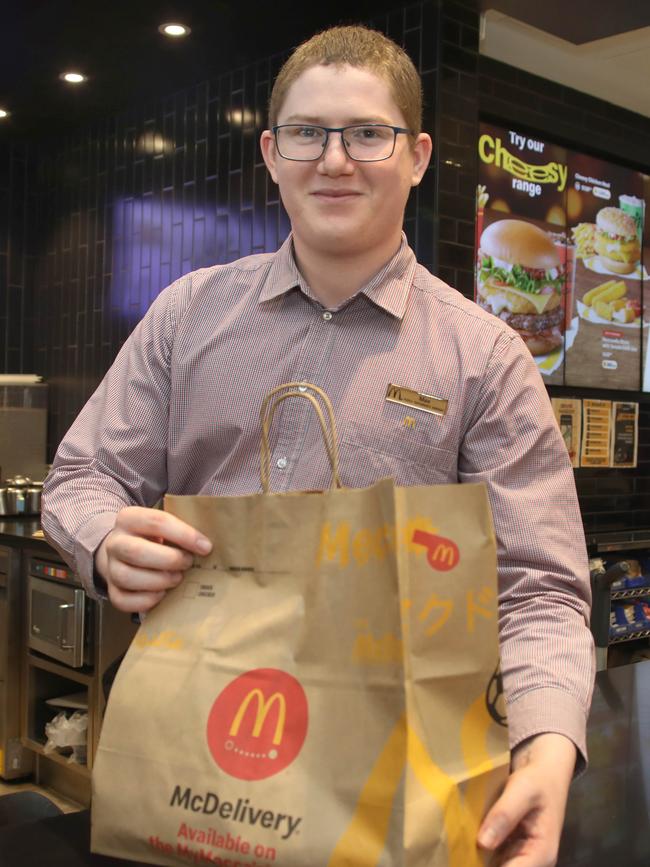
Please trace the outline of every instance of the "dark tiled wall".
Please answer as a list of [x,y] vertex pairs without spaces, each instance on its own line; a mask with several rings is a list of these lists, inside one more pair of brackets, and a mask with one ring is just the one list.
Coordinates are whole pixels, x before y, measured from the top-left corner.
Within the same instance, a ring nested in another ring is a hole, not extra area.
[[[34,368],[46,376],[50,386],[49,451],[50,455],[111,362],[126,337],[160,290],[178,276],[195,268],[277,248],[290,228],[275,186],[269,179],[257,147],[271,84],[284,56],[275,56],[175,94],[150,105],[134,106],[129,114],[97,124],[83,134],[36,148],[30,156],[29,187],[35,226],[29,232],[35,266]],[[433,131],[438,158],[409,202],[404,228],[421,261],[466,292],[471,291],[475,160],[474,145],[477,119],[478,3],[443,0],[411,5],[369,21],[405,47],[422,75],[425,98],[425,129]]]
[[0,144],[0,372],[14,373],[31,372],[31,333],[27,319],[31,306],[28,284],[28,264],[25,247],[27,231],[27,186],[26,155],[24,149]]
[[197,268],[278,247],[289,228],[274,185],[268,181],[257,145],[269,89],[278,61],[267,60],[190,88],[92,128],[86,134],[46,148],[39,148],[33,162],[37,212],[36,323],[35,366],[46,374],[51,385],[49,444],[50,455],[107,368],[127,336],[162,288],[181,275]]
[[[546,134],[549,138],[576,148],[581,148],[650,172],[650,119],[482,56],[479,63],[479,86],[481,115],[488,118],[515,123]],[[550,392],[557,394],[640,401],[638,468],[631,470],[601,470],[582,468],[576,469],[576,479],[587,536],[593,533],[650,529],[650,396],[626,392],[623,396],[615,393],[581,389],[555,389]]]
[[[511,121],[545,133],[557,141],[577,148],[582,147],[608,158],[620,159],[646,171],[650,170],[650,119],[583,93],[482,56],[479,63],[479,81],[480,106],[482,115]],[[645,82],[636,82],[635,86],[644,87]]]
[[[50,383],[50,455],[133,327],[163,286],[191,269],[278,247],[288,230],[288,221],[258,151],[259,131],[264,128],[269,87],[284,57],[273,57],[143,106],[63,141],[46,143],[29,152],[16,149],[0,175],[0,280],[10,273],[12,291],[0,281],[0,369],[43,372]],[[425,127],[434,137],[434,162],[408,204],[405,228],[421,262],[471,298],[473,287],[474,223],[478,114],[526,125],[573,145],[585,142],[606,154],[646,166],[650,145],[650,121],[478,55],[479,0],[442,0],[415,4],[369,21],[405,46],[421,72],[425,96]],[[576,471],[587,531],[650,527],[650,404],[642,405],[639,471]]]
[[433,261],[435,273],[469,297],[473,296],[475,194],[477,173],[477,156],[476,147],[479,112],[477,80],[479,36],[479,13],[475,4],[444,3],[439,6],[437,28],[440,56],[437,80],[437,109],[433,123],[437,186],[435,203],[436,235],[436,254]]

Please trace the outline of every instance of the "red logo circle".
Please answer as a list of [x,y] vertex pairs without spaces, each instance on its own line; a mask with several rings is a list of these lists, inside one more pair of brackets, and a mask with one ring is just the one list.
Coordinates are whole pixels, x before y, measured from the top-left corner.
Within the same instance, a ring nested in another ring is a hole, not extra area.
[[216,763],[227,773],[239,779],[258,780],[269,777],[285,769],[299,754],[306,736],[308,723],[308,708],[306,696],[300,683],[292,676],[280,670],[267,668],[246,672],[228,684],[217,697],[209,713],[206,732],[209,749]]

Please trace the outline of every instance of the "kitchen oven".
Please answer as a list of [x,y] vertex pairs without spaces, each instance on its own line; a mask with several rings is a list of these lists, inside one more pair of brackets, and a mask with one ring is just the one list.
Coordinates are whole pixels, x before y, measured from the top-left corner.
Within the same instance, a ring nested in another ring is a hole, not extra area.
[[29,648],[74,668],[80,668],[92,664],[90,631],[92,627],[92,619],[89,609],[90,604],[77,576],[68,566],[59,562],[32,556],[27,563],[27,641]]

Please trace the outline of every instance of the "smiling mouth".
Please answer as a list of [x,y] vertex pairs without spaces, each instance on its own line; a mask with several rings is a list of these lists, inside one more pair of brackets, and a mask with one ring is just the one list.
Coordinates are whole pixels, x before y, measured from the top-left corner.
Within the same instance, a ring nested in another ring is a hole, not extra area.
[[342,199],[356,197],[361,194],[352,190],[317,190],[312,193],[312,195],[318,198],[333,200],[338,199]]

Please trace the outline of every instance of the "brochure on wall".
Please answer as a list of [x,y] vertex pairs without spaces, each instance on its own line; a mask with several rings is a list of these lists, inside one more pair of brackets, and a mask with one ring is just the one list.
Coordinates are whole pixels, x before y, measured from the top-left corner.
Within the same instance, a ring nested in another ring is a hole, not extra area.
[[[518,331],[530,350],[547,384],[638,390],[641,386],[641,350],[650,330],[650,282],[642,257],[645,199],[650,197],[650,185],[642,173],[599,159],[576,153],[517,129],[481,123],[478,146],[479,184],[477,193],[475,301]],[[644,386],[650,392],[650,361],[645,365]],[[646,314],[641,318],[645,286]]]
[[645,274],[641,258],[644,219],[643,176],[638,172],[592,157],[571,153],[569,157],[569,186],[567,194],[567,216],[576,247],[573,315],[576,337],[566,354],[565,385],[639,390],[640,386],[642,321],[641,317],[642,285]]
[[600,400],[584,399],[583,404],[583,420],[582,443],[580,459],[580,465],[584,467],[608,467],[610,463],[610,439],[612,402],[608,400]]
[[639,407],[638,403],[614,402],[612,406],[612,423],[610,464],[614,468],[632,468],[637,466],[638,422]]
[[568,451],[572,466],[577,468],[580,464],[581,427],[582,403],[580,399],[573,399],[551,398],[553,410]]

